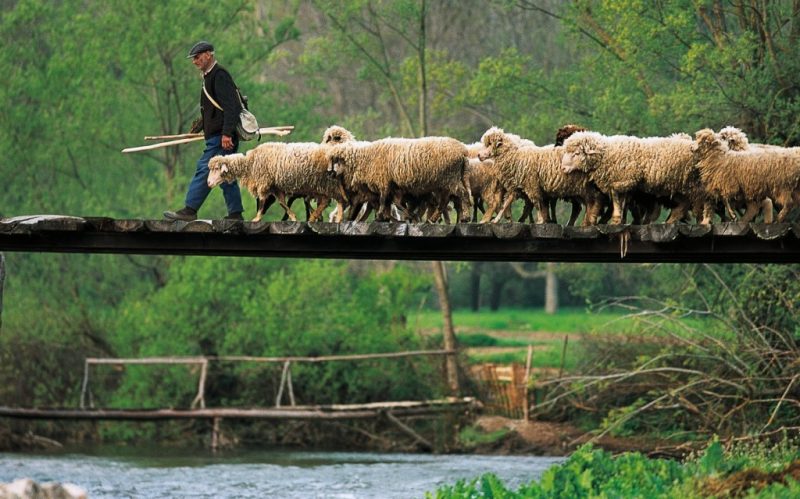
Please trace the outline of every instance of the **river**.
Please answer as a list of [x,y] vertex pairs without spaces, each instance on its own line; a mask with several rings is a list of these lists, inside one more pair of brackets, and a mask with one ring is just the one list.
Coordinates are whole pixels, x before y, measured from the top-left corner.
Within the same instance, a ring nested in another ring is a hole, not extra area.
[[74,483],[86,489],[90,498],[368,498],[423,498],[426,491],[432,492],[441,485],[454,483],[461,478],[471,479],[489,471],[497,475],[509,486],[516,488],[521,484],[540,477],[544,470],[564,459],[550,457],[408,454],[271,451],[238,451],[213,454],[206,450],[183,450],[98,448],[94,449],[74,449],[47,454],[0,453],[0,482],[8,482],[27,476],[39,482],[52,481]]

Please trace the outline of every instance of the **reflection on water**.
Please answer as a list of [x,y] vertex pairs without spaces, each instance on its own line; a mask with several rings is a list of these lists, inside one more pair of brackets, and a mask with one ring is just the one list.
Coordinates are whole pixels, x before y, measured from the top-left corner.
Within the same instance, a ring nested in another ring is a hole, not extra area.
[[22,454],[0,453],[0,483],[28,476],[39,482],[52,481],[75,483],[88,491],[91,498],[203,498],[259,498],[270,497],[293,498],[399,498],[424,497],[424,493],[463,478],[471,479],[487,472],[495,473],[513,488],[540,476],[545,469],[563,459],[540,457],[319,452],[267,451],[241,451],[213,454],[206,450],[140,449],[101,448],[97,449],[74,449],[60,454]]

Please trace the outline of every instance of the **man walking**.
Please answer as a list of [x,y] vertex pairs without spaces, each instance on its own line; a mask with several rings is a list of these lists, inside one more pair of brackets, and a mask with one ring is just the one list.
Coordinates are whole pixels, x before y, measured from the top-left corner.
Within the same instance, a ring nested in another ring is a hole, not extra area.
[[[201,40],[192,47],[187,58],[191,58],[193,63],[203,74],[204,82],[200,97],[201,117],[202,122],[192,127],[192,132],[203,132],[205,140],[205,150],[197,163],[196,172],[189,185],[184,207],[176,211],[164,211],[165,219],[190,221],[197,219],[197,213],[210,191],[207,185],[207,178],[209,173],[208,164],[213,156],[235,153],[238,149],[238,139],[236,132],[241,106],[233,78],[227,70],[216,62],[213,44]],[[221,184],[228,213],[226,219],[242,220],[243,207],[238,182]]]

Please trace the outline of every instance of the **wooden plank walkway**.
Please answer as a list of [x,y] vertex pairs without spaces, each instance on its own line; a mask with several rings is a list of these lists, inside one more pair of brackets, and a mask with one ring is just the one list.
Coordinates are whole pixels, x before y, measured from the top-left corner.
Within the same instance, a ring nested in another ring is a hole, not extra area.
[[411,401],[383,402],[363,404],[349,404],[255,408],[213,408],[191,409],[90,409],[40,408],[21,408],[0,406],[0,417],[27,419],[115,420],[156,420],[179,419],[294,419],[317,420],[356,419],[375,418],[390,414],[396,417],[419,416],[431,415],[449,411],[459,411],[476,409],[481,405],[472,397],[450,398],[425,401]]
[[446,225],[375,222],[317,223],[295,222],[248,222],[221,220],[201,220],[190,222],[155,220],[120,220],[107,218],[54,215],[29,215],[0,220],[0,251],[158,254],[313,258],[471,261],[645,262],[770,263],[800,263],[800,224],[751,224],[727,223],[708,226],[677,224],[666,225],[567,227],[555,224],[462,224]]

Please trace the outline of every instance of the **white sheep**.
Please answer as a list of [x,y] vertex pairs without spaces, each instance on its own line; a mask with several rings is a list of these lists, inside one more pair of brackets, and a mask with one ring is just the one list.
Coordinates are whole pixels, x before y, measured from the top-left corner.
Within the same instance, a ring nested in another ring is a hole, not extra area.
[[389,202],[394,201],[399,208],[412,200],[420,202],[430,201],[437,205],[437,210],[430,218],[434,220],[438,218],[438,214],[445,211],[451,196],[456,196],[460,221],[469,220],[469,190],[463,180],[467,161],[467,147],[455,139],[444,137],[427,137],[415,139],[387,138],[372,142],[347,142],[327,148],[329,169],[342,178],[349,191],[364,195],[371,195],[378,198],[376,217],[389,217]]
[[[800,203],[800,156],[794,151],[781,148],[749,148],[739,151],[732,151],[724,141],[711,129],[703,129],[695,133],[696,142],[694,148],[701,181],[711,201],[721,200],[729,206],[734,201],[743,199],[746,205],[746,210],[740,221],[746,223],[751,221],[756,215],[764,200],[768,198],[781,207],[775,220],[783,222],[791,210]],[[710,223],[713,205],[709,202],[704,212],[704,223]]]
[[[508,134],[498,127],[491,127],[483,136],[481,140],[484,148],[479,156],[481,160],[493,159],[501,174],[501,181],[507,193],[504,204],[500,210],[501,214],[509,207],[518,193],[523,193],[537,210],[537,223],[547,223],[551,221],[549,209],[551,199],[568,199],[579,198],[587,207],[583,225],[594,224],[600,209],[598,191],[589,183],[588,176],[583,174],[569,175],[561,169],[561,161],[564,148],[552,146],[541,147],[522,143],[514,134]],[[493,221],[497,222],[501,219],[499,214]]]
[[291,219],[296,222],[297,217],[286,202],[286,196],[307,197],[317,197],[320,201],[315,211],[308,218],[310,222],[320,218],[331,198],[337,201],[337,221],[341,221],[343,216],[342,208],[347,199],[340,182],[326,175],[327,167],[326,147],[313,143],[264,143],[246,153],[212,157],[209,163],[208,187],[212,188],[224,181],[230,182],[236,179],[256,198],[260,207],[253,221],[260,221],[266,209],[266,199],[273,194]]
[[621,224],[628,199],[636,191],[661,199],[668,199],[675,203],[665,223],[676,223],[685,217],[692,202],[704,195],[699,185],[692,148],[693,142],[681,136],[640,138],[628,136],[604,136],[595,132],[577,132],[565,141],[562,165],[565,172],[579,171],[587,173],[600,190],[610,196],[614,207],[610,224]]

